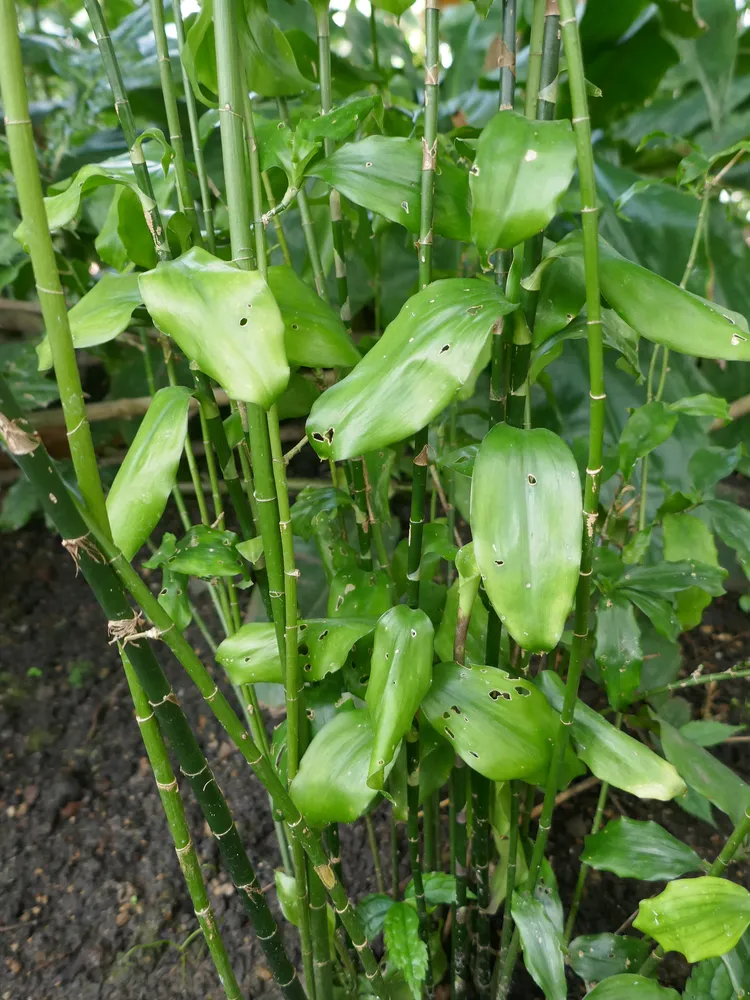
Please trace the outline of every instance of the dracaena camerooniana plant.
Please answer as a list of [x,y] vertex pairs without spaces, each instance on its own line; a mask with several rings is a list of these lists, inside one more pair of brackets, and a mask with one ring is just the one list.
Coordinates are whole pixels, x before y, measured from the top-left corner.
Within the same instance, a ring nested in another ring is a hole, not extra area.
[[[66,485],[4,378],[0,380],[0,433],[99,602],[122,663],[188,892],[227,998],[243,996],[210,905],[170,755],[200,805],[256,932],[278,990],[289,998],[351,996],[511,996],[519,958],[548,1000],[567,997],[566,961],[600,1000],[665,1000],[678,994],[657,984],[663,952],[679,950],[703,978],[724,964],[736,998],[750,985],[750,893],[724,876],[750,832],[750,787],[675,725],[671,692],[749,671],[644,681],[645,637],[672,643],[724,589],[714,534],[750,565],[750,517],[712,490],[739,462],[738,450],[704,448],[690,456],[690,480],[654,510],[648,459],[684,418],[727,418],[726,402],[707,391],[666,401],[670,353],[738,363],[750,360],[750,333],[742,315],[688,290],[719,179],[745,150],[742,144],[680,167],[702,202],[679,285],[623,256],[603,240],[581,36],[573,0],[534,0],[519,14],[514,0],[496,6],[499,66],[483,128],[453,128],[441,105],[440,12],[435,0],[425,3],[421,76],[411,104],[381,64],[383,14],[402,16],[410,2],[384,0],[370,10],[370,71],[352,75],[333,51],[327,0],[313,0],[315,37],[281,32],[260,0],[205,0],[190,22],[158,0],[149,3],[168,135],[136,122],[100,0],[84,2],[129,156],[86,166],[43,198],[13,0],[0,0],[0,87],[21,219],[16,235],[30,256],[46,333],[38,349],[40,369],[55,368],[76,482]],[[281,911],[299,930],[301,965],[296,969],[205,756],[153,651],[155,642],[168,646],[269,795],[283,865],[275,876]],[[122,335],[139,309],[151,403],[107,492],[100,478],[75,356]],[[725,812],[734,826],[716,858],[706,861],[656,823],[620,818],[601,827],[610,787],[649,801],[690,797],[691,812]],[[604,933],[571,940],[590,867],[669,885],[642,903],[633,923],[642,935]],[[588,770],[602,785],[572,898],[562,901],[546,851],[557,797]],[[96,248],[108,270],[68,311],[54,247],[94,190],[107,186],[112,202]],[[547,367],[580,338],[586,346],[586,447],[554,419],[534,427],[533,392],[555,393]],[[381,330],[383,234],[395,231],[416,242],[416,283],[405,303]],[[342,881],[340,824],[366,824],[380,892],[354,901]],[[649,362],[644,404],[634,407],[611,450],[606,371],[640,377],[638,339]],[[374,335],[352,334],[355,288],[346,262],[375,246]],[[302,608],[298,554],[313,542],[329,585],[325,614],[312,617]],[[327,464],[331,476],[290,495],[286,465],[306,446]],[[255,688],[261,682],[283,686],[286,717],[269,741]],[[387,892],[371,810],[385,800],[392,815],[392,879]],[[223,184],[219,197],[204,156],[206,136],[219,127]],[[224,636],[216,643],[191,601],[200,586],[208,593]],[[396,473],[410,494],[405,538],[389,507]],[[306,437],[284,455],[280,420],[306,416]],[[216,655],[210,671],[185,636],[194,618]],[[397,824],[407,826],[409,879],[399,883]],[[193,523],[177,473],[184,452],[198,516]],[[598,711],[578,697],[585,668],[599,685]],[[159,386],[151,365],[150,341],[160,344],[168,384]],[[183,528],[179,538],[159,526],[172,498]],[[529,42],[525,81],[516,87],[516,42]],[[157,599],[139,574],[140,564],[162,575]],[[187,420],[198,411],[203,451],[193,448]],[[449,247],[463,248],[459,267],[446,268]],[[190,141],[181,135],[180,101],[184,101]],[[167,28],[173,17],[180,79]],[[449,839],[440,824],[447,787]]]

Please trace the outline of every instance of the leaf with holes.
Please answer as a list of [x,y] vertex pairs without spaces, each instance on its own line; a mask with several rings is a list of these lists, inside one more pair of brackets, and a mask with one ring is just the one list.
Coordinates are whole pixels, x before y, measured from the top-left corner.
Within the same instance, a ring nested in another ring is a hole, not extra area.
[[[578,699],[575,705],[571,736],[576,753],[600,779],[644,799],[669,800],[685,792],[685,785],[675,768],[644,745],[613,726]],[[537,677],[537,683],[556,712],[562,711],[565,684],[553,671],[545,670]]]
[[[675,351],[699,357],[743,361],[750,361],[750,334],[744,316],[683,289],[657,274],[623,257],[601,239],[599,245],[600,284],[602,294],[612,308],[642,337]],[[556,259],[562,257],[583,258],[583,235],[577,229],[555,245],[536,270],[523,284],[527,289],[539,289],[544,271]]]
[[353,506],[352,496],[336,487],[317,488],[313,486],[306,486],[298,495],[291,509],[292,525],[295,534],[306,540],[311,539],[324,524],[330,521]]
[[235,547],[238,537],[235,533],[202,525],[198,525],[190,528],[184,537],[177,542],[173,554],[169,556],[165,564],[174,572],[206,579],[217,577],[247,576],[247,567]]
[[290,267],[279,265],[268,268],[268,284],[280,309],[285,329],[284,340],[289,364],[313,368],[353,367],[361,358],[336,311],[313,291]]
[[403,901],[392,904],[386,915],[384,923],[384,939],[389,963],[402,974],[414,1000],[420,1000],[422,993],[422,986],[427,972],[428,958],[427,946],[420,936],[418,915],[413,907]]
[[370,571],[357,568],[345,568],[336,573],[330,583],[327,613],[331,618],[350,617],[377,619],[393,605],[393,585],[390,577],[384,570]]
[[192,613],[188,591],[188,579],[185,575],[173,572],[165,565],[162,569],[162,588],[159,593],[159,602],[180,631],[185,631],[192,619]]
[[365,698],[375,731],[375,737],[367,782],[371,788],[382,789],[386,767],[391,763],[401,741],[412,726],[414,716],[430,686],[432,671],[434,629],[430,620],[424,612],[398,604],[382,616],[376,625],[369,681]]
[[542,903],[526,892],[515,891],[512,898],[511,913],[519,931],[526,969],[537,984],[542,989],[547,1000],[566,1000],[567,993],[561,937],[549,918]]
[[495,114],[483,129],[478,141],[475,160],[470,172],[470,187],[472,199],[471,234],[472,240],[486,257],[499,249],[508,249],[544,230],[555,214],[560,199],[567,189],[573,175],[576,159],[574,135],[569,121],[534,121],[512,111],[504,110]]
[[616,592],[612,597],[600,600],[596,614],[596,639],[595,658],[601,672],[610,705],[619,711],[632,702],[640,682],[643,659],[640,640],[640,627],[637,621],[632,603]]
[[690,963],[722,955],[734,948],[750,923],[750,892],[741,885],[714,876],[704,876],[691,879],[683,879],[670,882],[662,893],[649,899],[641,900],[638,915],[633,923],[636,928],[651,936],[667,951],[680,951]]
[[[418,234],[420,229],[422,144],[419,139],[373,135],[359,141],[345,144],[325,160],[315,164],[307,171],[336,189],[350,201],[403,226],[411,233]],[[441,156],[438,151],[438,167],[435,178],[434,232],[446,238],[469,241],[468,212],[467,207],[469,186],[467,172],[454,164],[447,155]]]
[[189,359],[224,388],[231,398],[270,407],[286,387],[289,380],[289,370],[284,347],[284,325],[280,311],[268,286],[259,272],[241,270],[220,260],[201,248],[194,248],[174,261],[160,262],[155,269],[138,276],[144,302],[156,326],[164,333],[172,337]]
[[321,458],[347,459],[408,438],[423,427],[447,406],[469,377],[498,320],[514,308],[494,285],[479,279],[456,279],[439,280],[410,298],[376,344],[346,378],[329,388],[314,404],[306,425],[311,444]]
[[[299,652],[303,678],[307,681],[319,681],[328,674],[340,670],[356,642],[373,631],[376,622],[372,619],[337,618],[333,619],[309,619],[299,623],[298,630]],[[225,669],[231,681],[235,684],[266,682],[283,683],[283,672],[273,622],[249,622],[219,644],[215,658]]]
[[[336,822],[352,823],[366,812],[379,793],[367,785],[367,780],[374,741],[374,730],[367,709],[358,709],[337,714],[315,735],[302,758],[299,770],[290,787],[290,793],[296,805],[309,824],[320,827]],[[388,775],[394,763],[384,769]]]
[[[80,349],[100,345],[114,339],[127,328],[135,308],[141,304],[141,296],[138,286],[138,277],[135,273],[120,275],[105,273],[94,287],[71,308],[68,314],[72,339],[75,347]],[[37,348],[39,370],[43,371],[52,367],[52,351],[46,335]]]
[[130,560],[147,539],[158,523],[164,511],[175,480],[186,437],[189,405],[192,394],[187,387],[171,386],[159,390],[153,398],[107,496],[106,505],[114,542]]
[[620,974],[601,981],[587,996],[587,1000],[634,1000],[637,996],[637,1000],[679,1000],[679,995],[674,989],[660,986],[657,982],[639,975]]
[[569,962],[573,970],[587,983],[596,983],[634,968],[639,968],[647,958],[651,949],[648,941],[640,938],[604,933],[600,934],[580,936],[571,941],[568,951]]
[[578,577],[582,531],[582,498],[578,469],[573,454],[560,437],[546,429],[523,430],[500,423],[485,436],[475,461],[471,493],[471,523],[475,556],[490,601],[512,638],[524,649],[546,653],[557,645],[573,603]]
[[609,823],[597,833],[586,837],[581,860],[590,866],[599,870],[611,871],[621,877],[655,881],[669,880],[691,872],[705,870],[700,857],[689,847],[653,821],[640,821],[621,818]]
[[556,720],[545,700],[531,682],[518,678],[512,678],[504,671],[490,667],[462,667],[453,663],[442,663],[433,668],[433,683],[422,703],[422,708],[432,726],[452,743],[456,751],[469,766],[491,780],[500,781],[522,778],[532,781],[543,779],[550,760],[551,737],[555,730]]

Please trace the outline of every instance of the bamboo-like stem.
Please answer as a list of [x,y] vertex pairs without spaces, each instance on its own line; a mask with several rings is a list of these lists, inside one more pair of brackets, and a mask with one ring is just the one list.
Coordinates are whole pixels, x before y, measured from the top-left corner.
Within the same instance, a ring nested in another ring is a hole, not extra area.
[[398,840],[398,823],[395,813],[395,808],[392,804],[390,812],[390,850],[391,872],[391,895],[394,901],[398,901],[400,893],[400,887],[399,870],[400,856]]
[[309,862],[308,873],[308,889],[311,939],[314,975],[315,1000],[333,1000],[333,983],[330,952],[330,945],[326,893],[319,877]]
[[451,871],[456,880],[456,902],[451,907],[452,920],[451,937],[452,968],[451,987],[451,1000],[462,1000],[467,994],[469,970],[468,947],[469,941],[468,928],[469,910],[467,904],[467,872],[466,867],[467,853],[466,813],[467,791],[467,769],[460,757],[456,756],[453,769],[450,776],[450,791],[449,804]]
[[[559,780],[569,740],[570,727],[584,661],[588,636],[590,597],[590,578],[593,566],[594,542],[602,461],[605,398],[598,255],[597,199],[585,77],[574,0],[560,0],[560,24],[568,68],[580,184],[584,253],[589,361],[590,408],[589,447],[583,506],[584,529],[579,581],[576,593],[573,636],[563,704],[553,746],[542,811],[529,869],[528,886],[535,887],[548,838]],[[518,952],[519,939],[516,931],[508,952],[501,984],[507,989]]]
[[241,992],[232,968],[220,930],[211,906],[203,879],[200,863],[187,823],[177,781],[173,772],[166,747],[154,713],[126,654],[121,648],[122,663],[135,708],[135,715],[155,780],[177,856],[199,924],[224,991],[228,1000],[239,1000]]
[[0,7],[0,90],[3,102],[5,127],[19,205],[24,222],[37,292],[51,349],[55,373],[60,393],[71,456],[81,494],[91,514],[107,533],[109,529],[103,490],[97,466],[66,308],[48,225],[29,111],[14,0],[2,0]]
[[515,890],[519,836],[519,822],[521,781],[511,781],[511,804],[509,824],[508,858],[506,876],[506,889],[505,904],[501,934],[501,941],[498,961],[502,962],[511,941],[513,926],[511,911],[512,896]]
[[161,88],[165,106],[170,144],[174,151],[174,165],[179,206],[190,223],[195,243],[201,246],[202,238],[193,199],[190,190],[188,173],[178,109],[176,93],[172,71],[164,20],[163,0],[149,0],[159,69]]
[[407,772],[406,781],[407,803],[407,824],[410,864],[417,912],[419,919],[420,934],[427,946],[427,967],[424,986],[429,997],[432,993],[432,968],[427,931],[427,917],[420,854],[419,807],[419,785],[420,771],[419,748],[419,734],[414,728],[406,737],[406,758]]
[[[502,46],[502,62],[500,74],[500,110],[513,109],[515,101],[516,69],[516,36],[517,14],[517,0],[505,0],[503,15]],[[532,41],[533,39],[533,21],[532,23]],[[528,71],[531,73],[531,64]]]
[[703,674],[693,673],[690,677],[674,681],[669,684],[647,690],[638,696],[645,701],[656,696],[700,685],[728,680],[750,677],[750,669],[744,669],[738,670],[734,667],[721,672]]
[[489,780],[476,771],[472,776],[471,784],[472,802],[472,839],[471,844],[472,864],[475,875],[477,902],[475,914],[476,944],[475,973],[475,983],[478,997],[482,1000],[490,996],[490,934],[488,910],[490,901],[489,866],[489,803],[490,785]]
[[349,485],[349,489],[358,511],[356,519],[360,556],[359,561],[362,568],[369,570],[373,567],[370,527],[367,500],[367,486],[364,468],[364,457],[352,460],[345,465],[345,471]]
[[525,105],[524,109],[526,116],[530,118],[534,117],[538,94],[540,89],[541,69],[543,53],[544,24],[546,7],[545,0],[534,0],[530,33],[530,38]]
[[199,185],[202,211],[206,234],[207,247],[211,253],[215,253],[216,246],[211,195],[200,138],[198,117],[195,98],[183,59],[185,40],[184,24],[179,0],[173,0],[172,7],[173,18],[175,26],[180,60],[184,95],[188,116],[192,149]]
[[370,815],[366,814],[364,819],[370,851],[372,856],[378,891],[384,894],[386,891],[378,842],[373,822]]
[[370,29],[370,39],[372,55],[372,60],[373,68],[376,73],[380,72],[377,29],[376,8],[371,2],[370,7],[369,23]]
[[[278,243],[286,266],[291,268],[293,264],[288,244],[280,218],[274,218],[274,227]],[[270,210],[273,211],[277,207],[268,173],[264,171],[261,176],[266,197]]]
[[423,801],[422,812],[423,848],[422,867],[424,872],[434,871],[436,867],[435,819],[435,811],[437,804],[434,792]]

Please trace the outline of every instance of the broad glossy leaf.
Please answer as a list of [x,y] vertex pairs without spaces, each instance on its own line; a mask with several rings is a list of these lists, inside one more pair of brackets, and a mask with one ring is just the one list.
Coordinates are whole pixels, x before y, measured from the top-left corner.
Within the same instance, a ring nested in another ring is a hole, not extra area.
[[702,506],[710,512],[713,528],[725,544],[736,551],[744,568],[750,568],[750,511],[728,501],[720,500],[709,500]]
[[700,586],[713,596],[720,596],[724,591],[722,583],[727,573],[721,566],[715,566],[692,559],[672,562],[666,561],[649,565],[630,566],[617,583],[617,589],[657,594],[674,594],[693,586]]
[[329,388],[313,406],[306,427],[311,443],[320,457],[341,460],[362,454],[408,438],[442,411],[469,377],[498,320],[514,308],[494,285],[479,279],[455,279],[439,280],[410,298],[376,344],[346,378]]
[[636,460],[648,454],[669,438],[677,422],[677,414],[672,412],[665,404],[659,401],[652,401],[637,409],[631,414],[622,432],[619,443],[620,465],[625,479],[629,478]]
[[640,938],[605,933],[601,934],[580,936],[571,941],[568,951],[569,962],[574,971],[587,983],[595,983],[631,969],[638,969],[648,957],[651,947],[648,941]]
[[731,419],[728,403],[726,399],[706,393],[702,393],[694,396],[681,398],[669,404],[669,408],[676,412],[698,417],[710,417],[727,421]]
[[139,276],[139,283],[144,302],[156,326],[174,339],[180,348],[203,372],[216,380],[232,398],[269,407],[286,387],[289,380],[289,369],[284,348],[284,326],[280,311],[268,286],[259,272],[243,271],[220,260],[201,248],[194,248],[176,260],[159,263],[155,269]]
[[[719,566],[718,554],[712,533],[703,521],[687,512],[677,514],[665,514],[662,520],[663,534],[663,548],[665,559],[669,561],[677,561],[694,558],[705,564]],[[675,595],[675,603],[680,623],[684,629],[689,629],[701,624],[703,610],[711,603],[711,595],[699,587],[691,587]]]
[[533,333],[534,346],[538,346],[554,334],[564,329],[577,317],[585,303],[585,288],[583,259],[561,257],[553,262],[542,274]]
[[[428,906],[448,905],[456,901],[456,880],[455,876],[442,872],[424,872],[422,877],[425,901]],[[415,899],[414,880],[410,880],[404,890],[404,900],[410,900]],[[474,894],[469,892],[469,898],[474,898]]]
[[[106,273],[86,295],[70,309],[68,316],[74,346],[79,349],[96,346],[112,340],[125,330],[129,323],[134,309],[141,304],[141,296],[138,285],[138,275],[134,273],[122,275]],[[37,348],[40,372],[52,368],[52,351],[46,335]]]
[[471,497],[471,524],[475,556],[488,596],[510,635],[524,649],[539,652],[552,650],[558,642],[573,603],[578,577],[582,531],[582,498],[578,469],[574,456],[562,439],[547,429],[522,430],[500,423],[488,433],[481,444],[474,466]]
[[149,230],[138,195],[130,187],[119,185],[115,187],[105,221],[95,241],[95,247],[102,260],[119,271],[124,270],[130,261],[147,270],[155,266],[157,261],[153,238]]
[[420,936],[419,929],[419,920],[415,908],[404,902],[397,902],[392,905],[386,914],[384,924],[384,939],[389,963],[400,972],[407,984],[414,1000],[420,1000],[422,993],[422,986],[427,972],[428,960],[427,946]]
[[327,138],[332,139],[336,142],[341,142],[363,125],[370,112],[382,123],[382,99],[379,94],[354,99],[336,107],[326,114],[322,114],[312,118],[302,117],[296,127],[296,132],[310,141],[317,141]]
[[[298,624],[299,657],[303,680],[312,682],[321,680],[328,674],[341,669],[356,642],[373,631],[376,623],[373,619],[336,618],[332,619],[309,619]],[[219,644],[215,658],[225,669],[234,684],[265,682],[283,683],[283,672],[273,623],[261,622],[249,622]]]
[[381,570],[373,572],[356,568],[340,570],[331,580],[328,598],[328,616],[333,618],[344,617],[353,617],[377,619],[393,605],[393,587],[391,579],[385,571]]
[[[265,0],[244,0],[244,19],[240,19],[239,36],[247,77],[247,88],[266,97],[280,97],[297,94],[314,89],[314,84],[300,73],[291,47],[284,34],[271,18]],[[240,13],[243,5],[239,4]]]
[[575,141],[570,123],[566,121],[534,121],[512,111],[506,110],[497,112],[484,128],[478,140],[475,160],[470,172],[470,187],[472,198],[471,233],[472,240],[486,257],[499,249],[508,249],[544,230],[557,211],[558,202],[570,183],[575,166]]
[[382,932],[386,916],[394,901],[391,897],[381,893],[375,893],[365,897],[356,905],[356,913],[361,923],[368,940],[372,941]]
[[298,495],[291,509],[293,532],[308,541],[325,524],[353,506],[352,496],[342,490],[335,487],[317,488],[313,486],[306,486]]
[[674,989],[660,986],[656,981],[634,974],[619,974],[611,977],[599,983],[586,997],[592,1000],[645,1000],[679,1000],[679,995]]
[[0,373],[7,381],[21,409],[25,411],[45,408],[52,402],[58,400],[60,395],[56,381],[38,372],[37,355],[33,346],[26,342],[0,343]]
[[[602,293],[611,307],[641,336],[675,351],[700,357],[730,360],[750,360],[750,337],[746,320],[740,315],[680,288],[668,280],[625,258],[600,239],[600,282]],[[583,253],[582,232],[577,230],[558,243],[530,278],[522,282],[526,288],[538,288],[543,271],[554,258],[564,256],[582,259]]]
[[287,122],[256,117],[256,138],[260,154],[261,169],[265,171],[275,166],[284,171],[290,188],[298,189],[304,185],[304,175],[307,165],[320,149],[320,144],[304,138],[301,132],[292,128]]
[[640,681],[643,658],[640,641],[640,630],[632,603],[617,593],[610,598],[602,598],[597,608],[596,619],[596,641],[595,658],[601,672],[610,705],[619,711],[632,702]]
[[674,837],[655,822],[621,818],[610,822],[597,833],[586,837],[581,861],[597,869],[611,871],[621,877],[655,881],[669,880],[694,871],[703,871],[704,867],[700,858],[690,847]]
[[679,41],[678,46],[681,56],[689,68],[695,72],[705,94],[714,129],[718,129],[726,112],[733,69],[738,47],[737,10],[732,0],[695,0],[694,12],[704,30],[697,37]]
[[430,620],[424,612],[398,604],[382,616],[376,625],[369,681],[365,698],[375,731],[375,736],[368,780],[370,787],[382,790],[386,766],[391,763],[401,741],[411,728],[414,716],[430,686],[432,671],[434,629]]
[[547,1000],[567,1000],[567,991],[565,977],[564,960],[560,936],[547,915],[543,905],[528,893],[515,891],[513,895],[511,912],[519,931],[526,969],[543,992]]
[[329,304],[319,297],[290,267],[280,265],[269,267],[267,281],[281,312],[285,329],[284,340],[287,354],[290,364],[313,368],[353,367],[361,358],[338,315]]
[[172,571],[191,576],[207,579],[240,575],[247,577],[247,567],[235,547],[238,537],[235,533],[202,525],[192,527],[177,543],[173,553],[167,560],[166,564]]
[[452,743],[456,751],[469,766],[492,780],[501,781],[522,777],[535,780],[544,775],[549,763],[555,719],[544,699],[530,682],[509,676],[505,671],[489,667],[462,667],[453,663],[442,663],[433,668],[433,683],[422,704],[422,708],[432,726]]
[[158,599],[160,603],[180,631],[185,631],[192,619],[192,611],[190,605],[188,591],[188,580],[186,576],[172,571],[165,565],[162,569],[162,588],[159,593]]
[[[571,734],[575,751],[598,778],[641,798],[667,801],[682,793],[686,788],[675,768],[641,743],[614,727],[581,701],[576,700]],[[545,670],[537,677],[537,682],[555,711],[562,711],[564,683],[553,671]]]
[[736,726],[727,724],[714,719],[699,719],[690,721],[679,728],[681,735],[700,746],[705,748],[717,745],[729,738],[745,731],[745,726]]
[[662,747],[665,755],[678,771],[689,787],[703,796],[732,819],[735,824],[739,822],[750,805],[750,786],[709,752],[681,734],[678,730],[662,720],[660,728]]
[[278,868],[274,873],[277,896],[284,918],[294,926],[299,928],[300,920],[300,900],[297,894],[297,888],[296,879],[282,870]]
[[[410,232],[417,234],[420,226],[422,145],[419,139],[373,135],[359,141],[345,144],[322,162],[314,164],[309,173],[334,187],[350,201],[403,226]],[[450,161],[449,156],[438,153],[438,169],[435,180],[434,205],[434,232],[447,238],[468,241],[468,173]]]
[[192,393],[186,387],[176,386],[161,389],[155,395],[111,487],[106,503],[113,539],[129,561],[153,531],[162,516],[174,483],[187,432],[188,409]]
[[688,469],[694,487],[699,494],[704,493],[709,490],[717,483],[731,474],[742,457],[742,446],[738,445],[730,449],[715,447],[698,448],[690,455]]
[[636,928],[653,937],[667,951],[680,951],[690,963],[722,955],[734,948],[750,923],[750,892],[742,886],[725,879],[709,876],[672,881],[662,893],[650,899],[641,900],[638,915],[633,924]]
[[[314,826],[324,826],[334,822],[353,822],[366,812],[378,793],[366,784],[374,739],[374,731],[366,708],[337,714],[314,737],[302,758],[299,770],[290,787],[290,793],[295,803],[307,821]],[[392,764],[386,768],[386,773],[390,772]]]

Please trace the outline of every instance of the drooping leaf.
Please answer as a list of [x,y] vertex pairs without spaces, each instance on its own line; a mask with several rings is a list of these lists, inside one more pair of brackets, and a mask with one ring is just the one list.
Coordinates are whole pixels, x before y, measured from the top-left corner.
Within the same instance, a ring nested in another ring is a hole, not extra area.
[[300,278],[292,268],[280,265],[268,268],[267,281],[281,312],[285,330],[284,339],[289,364],[313,368],[353,367],[361,358],[337,313]]
[[[246,0],[239,5],[240,21],[239,39],[247,76],[247,88],[266,97],[280,97],[302,93],[312,89],[315,85],[300,73],[293,51],[284,34],[269,16],[266,0]],[[240,15],[244,5],[244,18]]]
[[356,906],[356,912],[365,933],[369,941],[373,941],[383,930],[386,915],[395,902],[392,898],[382,893],[374,893],[363,898]]
[[102,260],[118,271],[124,270],[130,262],[147,269],[155,267],[157,259],[153,238],[147,224],[138,195],[130,187],[119,185],[115,187],[105,221],[95,241],[95,247]]
[[[324,826],[334,822],[353,822],[366,812],[378,793],[366,784],[374,740],[374,730],[366,708],[337,714],[315,735],[302,758],[299,770],[290,787],[290,793],[296,805],[307,821],[314,826]],[[389,774],[393,763],[384,770]]]
[[369,681],[365,700],[368,706],[375,733],[373,749],[367,781],[370,787],[382,790],[386,766],[392,761],[402,739],[411,728],[414,716],[430,685],[432,676],[433,642],[434,631],[431,621],[424,612],[398,604],[382,616],[376,625]]
[[674,766],[689,787],[703,796],[719,809],[730,817],[736,825],[750,806],[750,786],[709,752],[685,737],[676,729],[662,719],[660,729],[662,746],[665,756]]
[[[134,309],[141,304],[141,296],[138,285],[138,277],[135,273],[120,275],[106,273],[97,284],[70,309],[68,316],[74,346],[79,349],[96,346],[112,340],[125,330],[129,323]],[[52,351],[46,335],[37,348],[40,372],[52,368]]]
[[[357,142],[346,143],[326,159],[313,165],[309,173],[337,189],[348,200],[403,226],[410,232],[418,234],[420,225],[422,144],[418,139],[372,135]],[[467,202],[469,189],[467,172],[452,163],[448,156],[438,154],[438,169],[435,180],[434,205],[434,232],[446,238],[469,241]]]
[[676,880],[669,883],[662,893],[649,899],[641,900],[638,915],[633,923],[636,928],[653,937],[667,951],[680,951],[690,963],[722,955],[734,948],[750,923],[750,892],[742,886],[725,879],[709,876]]
[[[577,699],[571,733],[574,748],[578,757],[584,761],[596,776],[641,798],[667,801],[682,793],[685,786],[676,769],[644,745],[613,726],[581,701]],[[564,693],[563,681],[552,671],[544,670],[536,680],[555,711],[561,711]]]
[[640,967],[646,959],[651,949],[648,941],[640,938],[604,933],[602,934],[580,936],[571,941],[568,951],[569,961],[572,968],[586,983],[595,983]]
[[636,460],[648,454],[669,438],[677,422],[677,414],[672,412],[665,404],[659,401],[652,401],[637,409],[631,414],[622,432],[619,443],[620,465],[625,479],[629,478]]
[[669,404],[669,408],[676,412],[698,417],[709,417],[729,421],[731,417],[727,400],[723,398],[704,393],[693,396],[681,398]]
[[745,731],[745,726],[730,725],[715,719],[695,719],[680,727],[680,734],[703,748],[717,745],[729,738]]
[[736,467],[742,456],[741,445],[729,449],[714,447],[697,448],[691,455],[687,466],[695,489],[701,495],[709,490],[717,483],[731,474]]
[[420,936],[419,927],[419,919],[415,909],[406,903],[397,901],[387,910],[384,923],[384,939],[389,962],[402,974],[414,1000],[420,1000],[422,993],[422,986],[427,972],[428,962],[427,946]]
[[424,426],[446,406],[469,377],[498,319],[514,308],[494,286],[482,280],[457,278],[438,281],[411,297],[377,343],[346,378],[327,390],[313,406],[306,427],[311,443],[320,457],[341,460],[380,448],[407,438]]
[[651,821],[640,821],[621,818],[609,823],[597,833],[586,837],[581,860],[595,869],[611,871],[621,877],[653,881],[669,880],[694,871],[704,871],[704,866],[699,857],[690,847],[671,835],[663,827]]
[[111,487],[106,502],[113,539],[129,561],[153,531],[162,516],[174,483],[187,432],[187,422],[191,391],[182,386],[171,386],[159,390],[154,397]]
[[208,579],[215,577],[227,577],[241,575],[247,578],[247,567],[235,547],[238,537],[235,533],[202,525],[192,527],[177,543],[173,553],[166,559],[166,564],[171,570],[185,575]]
[[565,977],[564,960],[560,936],[548,917],[542,904],[528,893],[517,891],[513,893],[511,912],[519,931],[526,969],[543,992],[547,1000],[567,1000],[567,991]]
[[189,600],[187,576],[172,571],[166,566],[162,566],[162,588],[159,593],[158,601],[181,632],[185,630],[192,620],[192,612]]
[[296,131],[306,139],[314,142],[326,138],[331,139],[338,143],[347,138],[363,124],[370,113],[382,123],[382,99],[379,94],[365,97],[359,97],[333,108],[330,112],[310,118],[306,117],[301,118],[296,127]]
[[634,974],[619,974],[602,981],[586,996],[592,1000],[629,1000],[636,997],[640,1000],[679,1000],[679,995],[674,989],[662,986],[653,980]]
[[640,630],[632,603],[617,593],[610,598],[601,600],[597,609],[596,640],[595,658],[601,672],[610,705],[619,711],[631,703],[639,686],[643,659],[640,641]]
[[283,391],[289,380],[289,368],[284,351],[284,326],[279,309],[269,288],[259,272],[243,271],[196,247],[176,260],[159,263],[155,269],[139,276],[139,283],[144,302],[156,326],[164,333],[172,337],[192,362],[221,385],[233,399],[254,403],[268,408]]
[[455,750],[470,767],[492,780],[501,781],[522,777],[532,779],[544,774],[550,760],[550,738],[555,726],[554,716],[533,685],[522,679],[512,678],[504,671],[489,667],[464,667],[451,663],[442,663],[433,668],[433,683],[422,704],[422,709],[433,727],[453,744]]
[[294,926],[299,928],[300,922],[300,900],[298,896],[296,879],[281,869],[277,869],[274,873],[277,896],[284,918]]
[[575,166],[575,141],[570,123],[562,120],[544,122],[531,120],[512,111],[504,110],[494,115],[483,129],[478,142],[474,164],[470,171],[470,187],[472,199],[471,232],[472,240],[486,257],[499,249],[509,249],[544,229],[556,213],[559,200],[569,185]]
[[582,497],[576,460],[561,438],[546,429],[524,430],[500,423],[485,436],[475,462],[471,498],[471,522],[475,556],[488,595],[501,621],[521,648],[539,652],[552,650],[559,640],[573,602],[578,579],[582,530]]
[[[694,558],[705,564],[719,566],[718,554],[712,533],[703,521],[687,512],[677,514],[665,514],[662,520],[663,534],[663,548],[665,559],[669,561],[678,561]],[[676,609],[683,629],[693,628],[700,624],[703,611],[711,602],[711,595],[699,587],[691,587],[676,594],[675,599]]]

